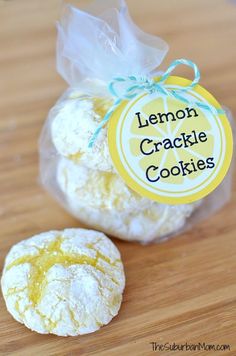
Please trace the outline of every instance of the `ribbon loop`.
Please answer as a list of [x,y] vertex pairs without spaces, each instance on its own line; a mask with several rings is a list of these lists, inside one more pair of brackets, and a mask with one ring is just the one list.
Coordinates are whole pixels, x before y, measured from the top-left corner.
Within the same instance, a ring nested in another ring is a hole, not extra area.
[[196,64],[193,62],[189,60],[183,59],[177,59],[173,61],[168,68],[161,77],[159,81],[159,83],[162,83],[166,81],[166,80],[175,69],[177,66],[181,65],[185,65],[193,69],[194,73],[194,78],[190,85],[182,88],[182,91],[188,91],[192,89],[199,83],[200,79],[200,72]]

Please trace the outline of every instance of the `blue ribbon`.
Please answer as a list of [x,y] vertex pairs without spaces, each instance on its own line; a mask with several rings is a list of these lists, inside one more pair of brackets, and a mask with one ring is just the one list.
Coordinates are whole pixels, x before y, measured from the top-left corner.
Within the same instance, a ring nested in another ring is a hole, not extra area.
[[[158,92],[164,95],[169,96],[188,104],[193,104],[201,109],[205,109],[214,113],[221,114],[225,114],[224,110],[216,108],[209,104],[204,103],[196,100],[191,101],[180,94],[187,92],[191,90],[199,83],[200,77],[200,73],[198,68],[196,64],[189,60],[183,59],[178,59],[173,61],[165,72],[159,77],[158,82],[151,79],[147,77],[140,77],[132,75],[125,77],[116,77],[110,82],[108,86],[108,90],[115,99],[113,104],[106,114],[103,119],[98,126],[89,142],[88,148],[91,148],[98,135],[102,128],[109,120],[111,116],[116,109],[123,100],[131,100],[139,94],[143,92],[151,93]],[[166,80],[177,66],[183,64],[193,69],[194,73],[194,78],[190,85],[173,90],[166,87],[165,82]],[[123,84],[125,84],[125,89],[122,91],[119,87]]]

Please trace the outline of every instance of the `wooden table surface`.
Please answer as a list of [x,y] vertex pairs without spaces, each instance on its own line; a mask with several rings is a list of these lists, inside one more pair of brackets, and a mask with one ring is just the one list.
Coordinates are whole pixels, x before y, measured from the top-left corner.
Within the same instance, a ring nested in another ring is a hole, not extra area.
[[[188,232],[163,244],[144,246],[113,240],[121,252],[125,267],[127,282],[122,306],[119,314],[110,324],[94,334],[64,338],[36,334],[15,321],[7,312],[1,295],[0,302],[0,355],[105,355],[182,355],[186,354],[203,355],[236,355],[236,194],[235,183],[231,202],[221,211]],[[12,244],[42,231],[80,226],[78,222],[67,214],[41,187],[38,181],[38,163],[37,142],[41,127],[50,108],[67,86],[55,71],[55,21],[58,17],[61,0],[17,0],[6,1],[0,0],[0,171],[0,216],[1,226],[0,249],[1,267],[7,252]],[[162,37],[170,44],[170,50],[162,68],[166,67],[172,59],[182,57],[191,59],[199,65],[202,75],[201,83],[236,114],[235,88],[236,84],[236,45],[236,2],[223,0],[151,0],[141,1],[129,0],[130,11],[137,23],[145,30]],[[151,342],[164,343],[192,343],[231,344],[231,351],[221,352],[153,352]],[[193,75],[181,68],[179,75]],[[77,1],[81,5],[87,1]]]

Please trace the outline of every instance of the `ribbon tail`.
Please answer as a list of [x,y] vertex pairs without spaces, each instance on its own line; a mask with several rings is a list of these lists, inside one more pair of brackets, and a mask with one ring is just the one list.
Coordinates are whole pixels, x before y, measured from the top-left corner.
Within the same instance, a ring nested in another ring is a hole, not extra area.
[[181,96],[177,90],[172,90],[169,92],[171,96],[187,104],[189,104],[196,107],[196,106],[200,108],[200,109],[204,109],[210,111],[214,114],[225,114],[225,111],[222,109],[215,108],[215,107],[209,104],[204,103],[204,102],[189,100],[182,96],[182,94]]
[[109,120],[114,111],[119,104],[120,104],[121,100],[119,98],[114,104],[112,108],[108,111],[102,120],[93,134],[89,142],[88,147],[88,148],[92,148],[94,143],[98,136],[100,132],[103,127]]

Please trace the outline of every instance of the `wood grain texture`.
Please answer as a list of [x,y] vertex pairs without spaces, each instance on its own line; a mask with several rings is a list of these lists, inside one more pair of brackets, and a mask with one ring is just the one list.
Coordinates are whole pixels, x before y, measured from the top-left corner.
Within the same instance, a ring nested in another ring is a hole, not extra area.
[[[231,344],[231,351],[217,353],[198,351],[191,354],[198,355],[236,355],[236,194],[235,183],[231,202],[221,211],[189,232],[163,244],[144,246],[113,240],[121,251],[126,271],[127,281],[123,304],[119,314],[110,324],[94,334],[73,338],[39,335],[30,331],[12,319],[6,309],[1,295],[0,299],[0,355],[102,355],[106,356],[121,355],[184,355],[188,352],[152,352],[150,342],[155,341],[159,343],[200,343]],[[41,127],[50,108],[66,86],[55,70],[55,21],[58,17],[61,0],[20,0],[1,1],[0,6],[0,170],[0,213],[1,229],[0,248],[1,268],[7,252],[12,244],[42,231],[80,226],[78,222],[70,216],[42,190],[38,181],[38,163],[37,142]],[[167,66],[172,59],[182,57],[190,58],[199,65],[202,75],[201,83],[236,114],[235,88],[236,84],[236,45],[236,1],[216,0],[150,0],[142,1],[129,0],[131,15],[144,30],[162,36],[171,46],[163,67]],[[181,75],[193,75],[181,68]],[[87,1],[77,1],[82,5]]]

